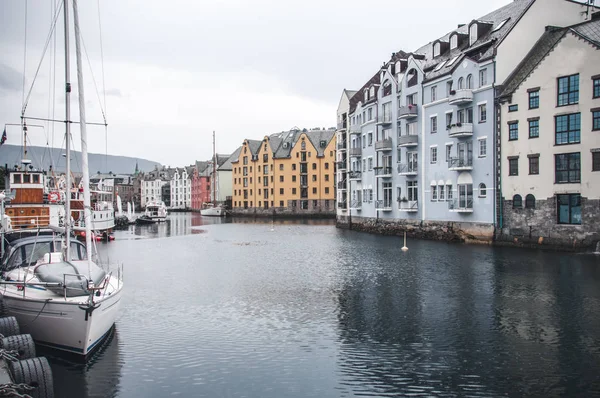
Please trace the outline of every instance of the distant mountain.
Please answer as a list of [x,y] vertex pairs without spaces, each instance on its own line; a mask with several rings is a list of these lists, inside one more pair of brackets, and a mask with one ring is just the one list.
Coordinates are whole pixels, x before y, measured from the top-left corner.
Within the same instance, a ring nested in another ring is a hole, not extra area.
[[[110,171],[117,174],[132,174],[135,170],[136,163],[138,161],[139,171],[151,171],[157,166],[162,166],[158,162],[130,157],[89,153],[89,170],[92,175],[99,171],[106,173]],[[65,153],[64,149],[32,146],[27,148],[28,151],[27,158],[31,160],[34,168],[48,170],[52,158],[55,171],[60,172],[65,171],[66,165],[66,160],[63,154]],[[21,146],[11,145],[6,144],[0,146],[0,166],[7,164],[9,168],[20,165],[23,157]],[[72,171],[75,173],[81,173],[81,153],[78,151],[72,151]]]

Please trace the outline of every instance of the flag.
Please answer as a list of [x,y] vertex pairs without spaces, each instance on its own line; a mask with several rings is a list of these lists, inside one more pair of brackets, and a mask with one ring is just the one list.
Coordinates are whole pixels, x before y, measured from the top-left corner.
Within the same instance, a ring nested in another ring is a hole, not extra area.
[[7,139],[6,128],[5,128],[3,132],[2,137],[0,139],[0,145],[4,144]]

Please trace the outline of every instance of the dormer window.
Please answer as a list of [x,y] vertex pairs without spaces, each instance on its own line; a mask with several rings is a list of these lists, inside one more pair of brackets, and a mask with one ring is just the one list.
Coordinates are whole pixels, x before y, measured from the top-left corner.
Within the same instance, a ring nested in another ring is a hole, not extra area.
[[371,87],[370,90],[370,96],[371,98],[375,96],[375,87]]
[[450,48],[451,50],[457,48],[458,46],[458,35],[454,34],[450,37]]
[[477,23],[473,23],[469,28],[469,45],[473,45],[477,40],[478,38],[477,33],[478,35],[478,27]]
[[365,102],[369,100],[369,93],[368,89],[365,89],[364,94],[364,100]]
[[383,97],[385,97],[392,94],[392,86],[390,82],[389,81],[385,81],[383,85]]
[[416,69],[412,68],[414,69],[409,70],[407,74],[408,78],[407,83],[407,87],[411,87],[416,85],[418,82],[418,77]]
[[433,56],[436,57],[440,55],[440,43],[438,42],[433,45]]

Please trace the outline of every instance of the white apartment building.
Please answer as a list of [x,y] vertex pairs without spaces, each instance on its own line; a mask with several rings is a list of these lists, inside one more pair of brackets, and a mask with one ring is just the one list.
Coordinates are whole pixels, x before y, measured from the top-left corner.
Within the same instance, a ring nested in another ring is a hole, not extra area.
[[171,205],[172,209],[191,209],[191,187],[192,167],[186,168],[176,168],[172,176],[170,183],[171,191],[170,189]]

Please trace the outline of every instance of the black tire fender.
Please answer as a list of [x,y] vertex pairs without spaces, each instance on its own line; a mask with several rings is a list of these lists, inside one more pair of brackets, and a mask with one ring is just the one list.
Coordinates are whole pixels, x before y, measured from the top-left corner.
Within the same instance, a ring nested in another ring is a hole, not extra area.
[[45,357],[38,357],[11,362],[9,364],[10,369],[14,382],[19,384],[24,383],[34,387],[34,390],[26,392],[33,398],[54,398],[53,379],[52,372],[49,363]]
[[33,338],[28,334],[21,334],[19,335],[9,336],[2,339],[0,343],[3,349],[11,351],[18,351],[19,357],[18,358],[22,360],[36,357],[36,353],[35,344]]

